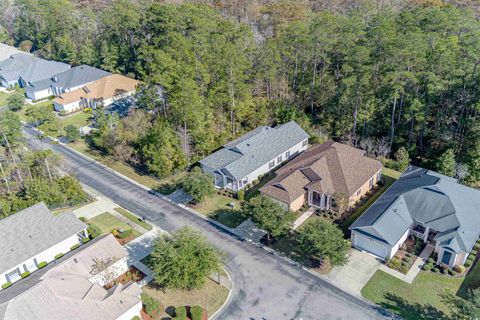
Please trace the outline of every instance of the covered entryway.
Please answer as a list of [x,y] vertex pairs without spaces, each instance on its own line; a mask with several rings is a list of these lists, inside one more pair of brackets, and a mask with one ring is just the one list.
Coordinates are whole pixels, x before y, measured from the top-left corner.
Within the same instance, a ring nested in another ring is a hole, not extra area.
[[352,246],[356,247],[357,249],[366,251],[371,253],[382,258],[383,259],[387,258],[389,250],[388,246],[384,244],[369,237],[361,235],[353,230],[352,235]]

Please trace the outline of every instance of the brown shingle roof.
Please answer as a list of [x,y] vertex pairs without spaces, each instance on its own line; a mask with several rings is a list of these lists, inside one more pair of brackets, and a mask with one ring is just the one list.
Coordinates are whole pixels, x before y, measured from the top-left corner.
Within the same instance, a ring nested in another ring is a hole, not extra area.
[[126,93],[134,91],[139,82],[139,81],[117,74],[112,74],[76,90],[65,93],[53,100],[55,102],[63,105],[72,103],[80,100],[83,98],[93,100],[104,100]]
[[287,164],[279,169],[275,172],[277,176],[259,190],[263,193],[284,202],[289,203],[296,199],[308,189],[323,193],[332,194],[336,192],[344,192],[350,196],[354,193],[376,173],[383,167],[379,161],[365,157],[363,151],[349,146],[332,141],[328,141],[322,144],[314,146],[298,156]]

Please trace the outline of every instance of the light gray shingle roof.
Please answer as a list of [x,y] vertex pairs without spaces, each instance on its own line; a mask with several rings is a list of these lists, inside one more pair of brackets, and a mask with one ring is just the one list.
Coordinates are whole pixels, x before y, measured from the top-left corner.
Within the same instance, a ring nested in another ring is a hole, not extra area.
[[41,80],[50,78],[55,75],[70,69],[70,65],[61,62],[51,61],[42,59],[38,59],[33,63],[28,65],[20,71],[20,76],[25,82],[30,83]]
[[21,53],[19,54],[14,54],[9,58],[0,62],[0,74],[5,80],[10,81],[17,81],[20,77],[22,73],[28,66],[28,65],[33,64],[37,61],[41,60],[41,59],[32,55]]
[[460,184],[454,179],[422,168],[411,166],[405,172],[350,228],[373,236],[391,245],[395,244],[408,229],[414,221],[422,223],[439,232],[434,240],[439,241],[440,245],[447,247],[457,252],[469,252],[480,235],[480,191]]
[[0,61],[2,61],[9,58],[12,55],[20,53],[24,53],[22,51],[12,46],[7,45],[2,43],[0,43]]
[[4,219],[0,220],[0,233],[1,237],[0,246],[0,272],[5,272],[41,252],[66,239],[84,230],[87,226],[73,215],[73,213],[66,213],[56,216],[52,214],[43,202],[23,210]]
[[86,65],[80,65],[67,70],[60,73],[56,74],[49,78],[45,78],[41,80],[32,82],[31,85],[37,90],[41,90],[49,88],[50,86],[54,86],[68,88],[72,88],[85,85],[100,79],[111,74],[112,73],[99,69]]
[[[117,285],[108,290],[95,283],[90,282],[91,276],[90,272],[93,259],[103,259],[108,256],[112,257],[125,256],[126,251],[111,234],[99,240],[95,239],[95,243],[81,246],[78,253],[71,256],[42,274],[43,269],[37,272],[41,275],[33,285],[26,287],[22,293],[14,295],[7,300],[0,304],[0,319],[5,320],[42,319],[56,320],[71,319],[100,320],[115,320],[140,302],[139,296],[142,291],[136,283],[128,285]],[[0,297],[8,293],[10,289],[15,289],[16,283],[12,287],[0,292]],[[36,272],[28,278],[21,281],[29,281],[31,277],[36,277]]]
[[208,156],[200,161],[201,165],[206,165],[215,169],[225,172],[235,179],[240,179],[264,165],[278,155],[288,150],[297,144],[310,137],[296,122],[292,121],[275,127],[262,126],[253,130],[239,138],[224,145],[223,148]]

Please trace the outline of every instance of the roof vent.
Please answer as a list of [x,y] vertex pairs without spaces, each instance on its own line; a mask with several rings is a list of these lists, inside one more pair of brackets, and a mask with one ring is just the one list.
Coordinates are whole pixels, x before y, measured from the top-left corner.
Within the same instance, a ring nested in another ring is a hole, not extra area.
[[250,146],[250,144],[248,143],[245,145]]
[[73,259],[75,263],[78,263],[78,259],[76,258]]
[[52,81],[57,82],[58,80],[58,78],[56,77],[52,77]]

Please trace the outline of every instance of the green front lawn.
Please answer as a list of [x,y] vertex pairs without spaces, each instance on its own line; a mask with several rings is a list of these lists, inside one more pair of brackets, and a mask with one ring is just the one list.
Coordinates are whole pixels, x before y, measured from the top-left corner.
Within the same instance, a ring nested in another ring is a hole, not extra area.
[[113,209],[123,216],[130,220],[136,224],[140,226],[149,231],[150,230],[152,230],[152,226],[149,224],[143,221],[139,218],[131,213],[122,208],[117,208]]
[[343,230],[345,234],[348,234],[348,228],[377,200],[396,180],[400,177],[401,173],[392,169],[386,168],[382,168],[382,175],[386,184],[383,186],[362,205],[358,208],[338,226]]
[[464,278],[460,278],[445,276],[431,272],[420,272],[411,285],[407,283],[379,270],[373,276],[361,291],[362,295],[376,304],[392,311],[406,319],[446,319],[450,314],[450,309],[445,303],[443,298],[446,292],[456,294],[462,284]]
[[64,133],[64,128],[69,125],[73,125],[77,127],[78,128],[89,125],[91,122],[91,114],[83,112],[77,112],[77,113],[70,115],[64,116],[60,116],[59,118],[61,125],[62,128],[59,133],[61,135],[65,134]]
[[[88,220],[87,223],[96,226],[100,230],[101,234],[108,234],[115,230],[122,229],[127,230],[132,229],[129,225],[115,217],[115,216],[107,212],[105,212],[93,218]],[[133,234],[136,238],[142,234],[133,228]]]
[[6,106],[7,104],[7,100],[11,93],[0,92],[0,107]]
[[[215,193],[215,194],[207,198],[201,203],[193,206],[196,211],[229,227],[234,228],[241,224],[245,219],[241,212],[240,204],[238,200]],[[235,203],[233,208],[229,206],[230,203]]]

